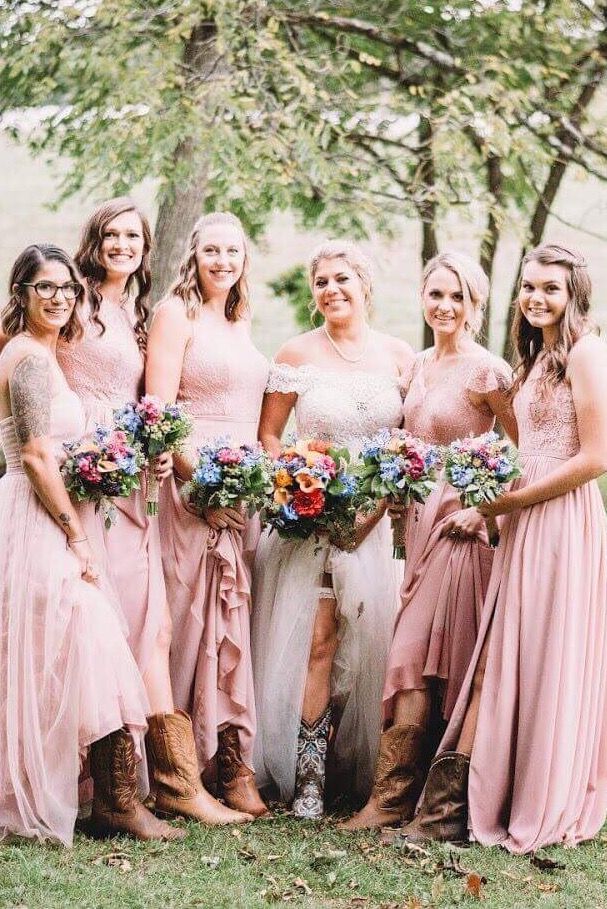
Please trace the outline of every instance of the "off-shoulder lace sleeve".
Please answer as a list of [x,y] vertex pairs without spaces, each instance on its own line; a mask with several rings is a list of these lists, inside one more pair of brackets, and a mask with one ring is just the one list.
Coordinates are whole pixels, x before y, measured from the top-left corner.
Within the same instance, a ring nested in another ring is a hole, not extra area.
[[512,370],[505,361],[497,357],[492,357],[483,360],[471,369],[466,382],[466,390],[482,394],[498,390],[505,391],[509,389],[512,384]]
[[309,372],[305,366],[295,367],[289,364],[271,361],[266,389],[267,393],[277,392],[284,393],[295,393],[300,394],[306,391],[309,387],[310,379]]

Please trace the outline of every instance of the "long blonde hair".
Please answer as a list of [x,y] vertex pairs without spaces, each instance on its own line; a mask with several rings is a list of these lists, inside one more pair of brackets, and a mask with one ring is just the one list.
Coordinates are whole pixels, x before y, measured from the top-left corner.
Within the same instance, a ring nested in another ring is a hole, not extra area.
[[466,254],[454,251],[447,251],[434,257],[427,262],[422,275],[422,294],[432,273],[439,268],[444,267],[453,273],[459,280],[465,303],[472,312],[472,317],[468,325],[471,332],[476,336],[480,331],[482,326],[484,313],[489,295],[490,287],[489,279],[480,265],[473,259]]
[[[581,336],[597,329],[589,315],[591,301],[592,285],[583,256],[576,251],[560,244],[543,244],[529,251],[523,259],[519,279],[519,295],[525,266],[531,261],[544,265],[560,265],[566,269],[569,299],[559,326],[559,337],[554,346],[546,349],[543,391],[555,386],[565,379],[569,351]],[[517,304],[511,332],[512,344],[518,355],[518,362],[515,367],[515,380],[512,390],[513,396],[527,378],[540,352],[544,347],[542,330],[531,325]]]
[[249,311],[249,291],[247,279],[250,261],[248,243],[240,218],[231,213],[218,211],[203,215],[195,224],[186,245],[186,251],[179,268],[178,276],[168,294],[183,300],[188,318],[196,318],[205,301],[199,279],[196,255],[201,236],[206,228],[215,225],[231,225],[241,232],[244,250],[244,260],[242,274],[229,291],[225,306],[225,318],[230,321],[236,321],[246,316]]

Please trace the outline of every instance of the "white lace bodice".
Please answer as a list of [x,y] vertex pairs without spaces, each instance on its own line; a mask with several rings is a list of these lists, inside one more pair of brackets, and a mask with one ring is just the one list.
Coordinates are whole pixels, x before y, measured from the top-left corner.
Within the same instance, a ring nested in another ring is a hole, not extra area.
[[357,451],[363,439],[384,427],[400,426],[402,419],[402,401],[398,376],[359,370],[331,370],[308,364],[297,367],[272,362],[266,392],[296,393],[295,417],[298,437],[318,438],[344,445]]

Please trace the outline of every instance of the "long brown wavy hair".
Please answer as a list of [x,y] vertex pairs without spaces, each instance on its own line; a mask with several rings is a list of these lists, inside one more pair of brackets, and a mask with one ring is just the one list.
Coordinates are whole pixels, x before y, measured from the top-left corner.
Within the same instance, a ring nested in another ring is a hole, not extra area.
[[60,330],[59,336],[68,342],[79,339],[83,333],[81,313],[82,304],[86,297],[86,286],[78,269],[74,262],[64,250],[51,244],[32,244],[21,253],[13,264],[9,279],[9,298],[1,314],[1,325],[4,332],[10,339],[27,329],[27,288],[23,284],[34,283],[41,266],[47,261],[57,261],[67,268],[73,282],[81,286],[82,292],[78,298],[68,321]]
[[[569,352],[581,336],[597,329],[589,315],[592,287],[585,260],[579,252],[559,244],[544,244],[533,249],[524,256],[519,277],[519,296],[525,266],[532,261],[544,265],[558,265],[567,269],[567,287],[569,299],[559,326],[559,336],[555,345],[545,349],[545,372],[541,395],[565,379]],[[517,304],[511,332],[512,344],[518,355],[518,362],[515,367],[515,380],[512,390],[513,397],[526,380],[544,346],[542,329],[532,327]]]
[[168,294],[179,298],[183,301],[188,318],[196,318],[205,301],[199,278],[196,256],[205,228],[217,225],[230,225],[239,230],[242,236],[244,253],[243,273],[229,291],[225,306],[225,316],[228,321],[237,321],[247,315],[250,307],[247,277],[249,269],[249,251],[247,239],[240,219],[232,213],[218,211],[203,215],[195,224],[186,245],[185,254],[180,265],[178,275]]
[[134,304],[136,319],[134,329],[140,348],[145,349],[147,337],[147,325],[150,307],[149,299],[151,287],[150,256],[152,241],[151,229],[147,218],[132,199],[128,197],[118,197],[103,203],[96,208],[83,227],[79,247],[74,257],[77,265],[88,284],[91,307],[91,319],[100,329],[100,334],[104,333],[105,327],[99,315],[101,300],[100,288],[106,277],[106,270],[101,262],[100,254],[106,228],[113,219],[126,212],[135,212],[140,219],[144,244],[142,260],[138,269],[129,276],[126,286],[126,292],[129,296],[135,292]]

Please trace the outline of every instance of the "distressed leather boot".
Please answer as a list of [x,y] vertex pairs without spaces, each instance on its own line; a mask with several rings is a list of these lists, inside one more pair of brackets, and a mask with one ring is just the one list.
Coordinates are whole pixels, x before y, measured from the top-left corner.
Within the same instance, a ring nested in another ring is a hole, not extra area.
[[90,752],[90,764],[94,787],[91,823],[95,833],[99,835],[114,835],[118,833],[125,833],[141,840],[180,840],[187,835],[185,830],[171,826],[153,815],[139,800],[137,792],[136,754],[133,739],[128,730],[120,729],[92,744]]
[[255,783],[255,775],[253,770],[243,763],[241,755],[238,730],[235,726],[229,725],[218,733],[217,769],[219,786],[225,802],[230,808],[247,813],[256,817],[267,817],[271,814],[262,799]]
[[179,815],[211,825],[219,825],[248,822],[253,819],[252,814],[234,811],[214,799],[204,788],[201,782],[191,720],[189,716],[180,709],[173,713],[160,713],[148,717],[148,730],[146,742],[150,772],[156,791],[155,810],[162,815]]
[[326,771],[326,759],[332,707],[328,707],[325,712],[310,726],[302,718],[298,737],[295,791],[292,807],[293,816],[304,819],[316,819],[324,814],[324,794]]
[[430,840],[438,840],[456,842],[468,842],[468,784],[470,757],[462,753],[446,751],[436,756],[431,763],[419,811],[411,823],[402,828],[400,836],[410,842],[422,842]]
[[373,788],[369,800],[362,810],[338,826],[338,830],[351,831],[384,826],[398,822],[408,821],[413,818],[417,801],[422,791],[427,769],[428,736],[425,727],[416,724],[406,725],[394,725],[381,735]]

